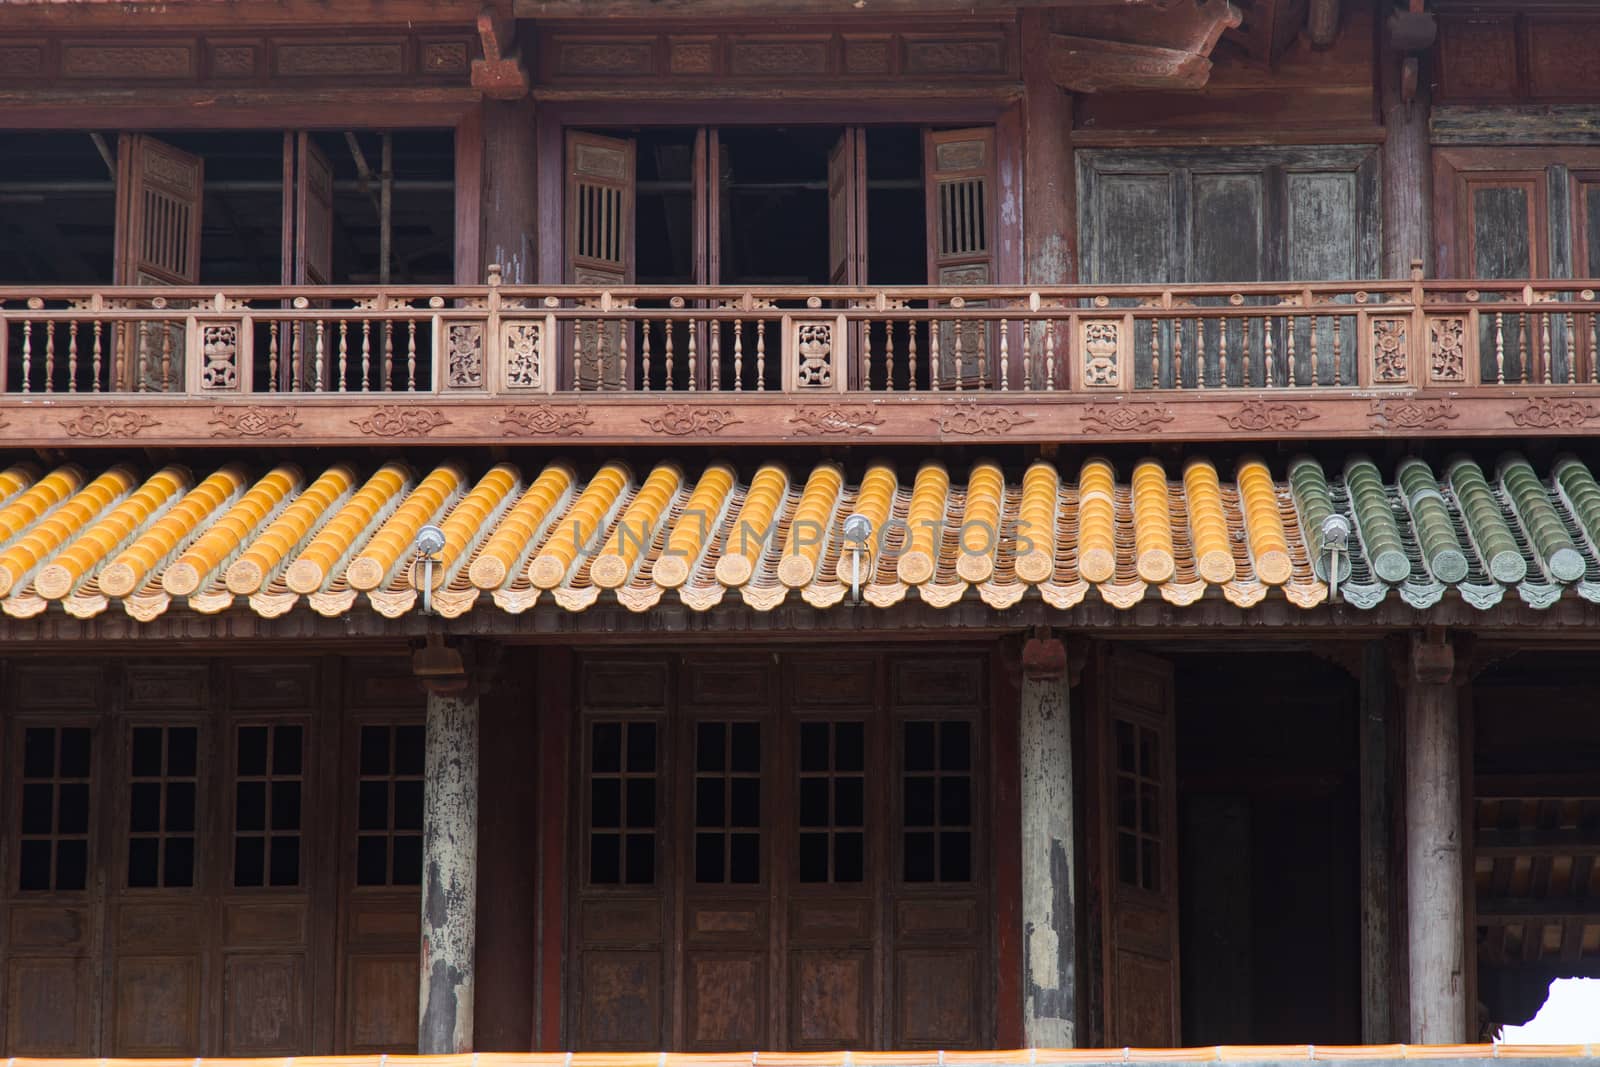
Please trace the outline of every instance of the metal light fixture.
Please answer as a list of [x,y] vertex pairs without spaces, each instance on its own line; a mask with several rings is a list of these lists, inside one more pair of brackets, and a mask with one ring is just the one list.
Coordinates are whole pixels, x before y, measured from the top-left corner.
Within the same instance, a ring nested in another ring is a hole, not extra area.
[[1321,548],[1327,573],[1330,592],[1330,601],[1337,601],[1339,580],[1349,570],[1349,538],[1352,531],[1350,521],[1344,516],[1336,513],[1327,515],[1323,520],[1320,529]]
[[868,517],[859,513],[852,513],[845,518],[842,525],[842,533],[845,541],[844,550],[851,554],[851,597],[853,605],[860,602],[861,556],[868,551],[868,541],[872,534],[872,522]]
[[422,609],[424,614],[432,614],[431,593],[433,585],[433,568],[438,562],[438,554],[445,545],[445,537],[443,531],[437,525],[427,524],[419,529],[414,541],[414,547],[417,557],[413,565],[413,585],[415,585],[415,564],[420,563],[423,569],[422,596]]

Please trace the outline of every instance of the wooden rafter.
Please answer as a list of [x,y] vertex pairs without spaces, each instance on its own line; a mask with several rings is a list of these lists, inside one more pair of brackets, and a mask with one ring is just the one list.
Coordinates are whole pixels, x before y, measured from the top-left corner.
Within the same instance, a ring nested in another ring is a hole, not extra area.
[[1203,4],[1184,4],[1134,18],[1117,11],[1064,12],[1057,16],[1055,33],[1051,37],[1047,62],[1052,78],[1064,88],[1078,93],[1146,89],[1198,89],[1208,82],[1212,66],[1210,56],[1223,33],[1240,25],[1242,13],[1227,0],[1211,0]]

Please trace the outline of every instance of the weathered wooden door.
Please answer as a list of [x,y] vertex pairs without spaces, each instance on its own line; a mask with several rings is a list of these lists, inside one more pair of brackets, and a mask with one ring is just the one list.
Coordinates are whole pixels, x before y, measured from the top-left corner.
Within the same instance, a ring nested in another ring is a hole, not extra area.
[[296,135],[294,242],[294,285],[328,285],[332,280],[333,218],[333,173],[330,163],[305,130]]
[[[924,132],[924,166],[929,284],[941,288],[991,285],[995,283],[997,234],[996,205],[998,188],[995,132],[991,126],[965,129]],[[944,323],[931,340],[937,344],[937,385],[941,388],[972,388],[995,376],[994,329],[979,320]],[[981,302],[973,301],[968,306],[982,306]]]
[[[198,284],[204,171],[203,160],[145,134],[120,134],[118,141],[118,182],[114,244],[114,283],[118,285],[181,286]],[[115,386],[123,390],[168,391],[184,389],[184,331],[180,323],[152,321],[118,329],[112,375]]]
[[1176,795],[1174,767],[1175,748],[1172,668],[1165,660],[1124,648],[1103,648],[1096,662],[1092,735],[1095,865],[1099,875],[1097,910],[1100,917],[1102,1026],[1108,1046],[1175,1047],[1180,1044]]
[[[567,136],[566,228],[567,282],[577,285],[607,289],[634,284],[635,276],[636,143],[630,139],[618,139],[569,129]],[[567,369],[578,388],[615,390],[627,387],[633,371],[626,344],[631,332],[619,324],[587,320],[578,322],[573,367]]]
[[866,173],[865,130],[850,126],[843,131],[828,155],[829,285],[858,285],[866,283]]

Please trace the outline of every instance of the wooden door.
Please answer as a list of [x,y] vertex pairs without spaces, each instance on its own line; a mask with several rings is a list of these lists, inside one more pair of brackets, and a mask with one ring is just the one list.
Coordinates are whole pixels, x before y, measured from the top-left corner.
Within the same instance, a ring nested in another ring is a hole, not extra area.
[[333,215],[333,174],[331,165],[324,154],[311,139],[310,132],[300,131],[296,136],[294,243],[294,285],[327,285],[332,281]]
[[[967,129],[924,132],[924,156],[929,284],[937,287],[986,286],[995,283],[997,234],[996,203],[998,188],[995,132],[991,126]],[[980,322],[945,323],[929,343],[938,343],[937,374],[939,388],[973,388],[996,376],[993,328]],[[975,300],[969,306],[984,306]]]
[[866,166],[865,131],[857,126],[845,129],[828,155],[829,284],[850,286],[866,284]]
[[[118,141],[118,184],[114,244],[114,283],[118,285],[185,286],[198,284],[204,171],[203,160],[145,134],[121,134]],[[129,391],[183,391],[185,384],[183,323],[152,321],[117,329],[111,372],[116,388]]]
[[1102,953],[1100,995],[1107,1046],[1175,1047],[1181,1044],[1179,998],[1177,849],[1173,683],[1171,665],[1159,658],[1122,648],[1107,648],[1097,658],[1093,718],[1094,835],[1097,844],[1098,904]]
[[[566,226],[567,282],[577,285],[607,289],[634,284],[635,277],[635,233],[636,144],[630,139],[616,139],[569,129],[567,136]],[[630,333],[615,324],[586,321],[578,323],[574,372],[580,389],[624,389],[633,373],[626,343]]]

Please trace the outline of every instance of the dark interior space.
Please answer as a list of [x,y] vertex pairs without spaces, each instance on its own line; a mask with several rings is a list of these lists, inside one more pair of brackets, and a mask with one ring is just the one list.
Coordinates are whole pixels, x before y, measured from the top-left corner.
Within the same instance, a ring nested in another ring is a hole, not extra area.
[[[0,181],[0,283],[35,285],[109,284],[112,280],[115,220],[117,132],[109,131],[0,132],[0,156],[7,164]],[[204,160],[199,284],[224,286],[278,284],[283,274],[283,133],[268,131],[153,132],[154,138]],[[391,279],[394,284],[446,284],[453,281],[454,181],[453,132],[446,130],[409,130],[392,133]],[[334,177],[332,282],[371,284],[379,279],[382,133],[329,131],[312,134],[312,141],[328,161]]]
[[1592,651],[1523,653],[1495,661],[1472,682],[1470,747],[1473,754],[1472,871],[1475,899],[1479,1033],[1493,1034],[1502,1026],[1524,1024],[1540,1010],[1556,977],[1600,977],[1600,793],[1600,717],[1596,717]]
[[1337,1044],[1360,1042],[1358,683],[1343,668],[1308,653],[1275,652],[1250,655],[1189,654],[1173,657],[1176,682],[1182,1040],[1185,1045],[1302,1043]]

